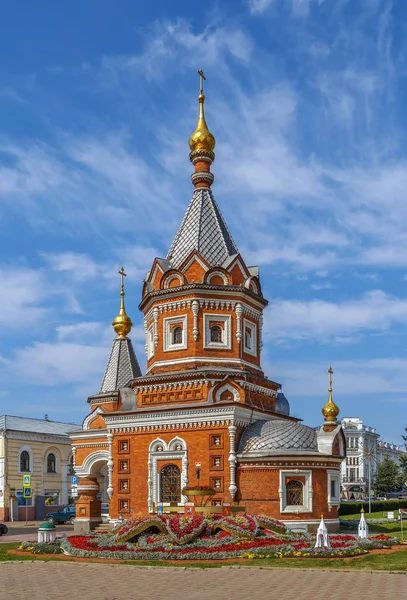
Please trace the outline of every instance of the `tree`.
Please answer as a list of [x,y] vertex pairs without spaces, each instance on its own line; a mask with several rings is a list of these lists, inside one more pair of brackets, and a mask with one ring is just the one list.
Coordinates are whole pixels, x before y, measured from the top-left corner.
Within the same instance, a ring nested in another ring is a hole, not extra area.
[[397,464],[392,460],[386,456],[382,462],[377,465],[376,478],[375,489],[376,487],[376,496],[382,496],[397,490],[398,479],[399,473],[399,468]]
[[407,484],[407,455],[404,456],[400,456],[399,461],[399,474],[397,478],[397,489],[400,490],[404,490]]

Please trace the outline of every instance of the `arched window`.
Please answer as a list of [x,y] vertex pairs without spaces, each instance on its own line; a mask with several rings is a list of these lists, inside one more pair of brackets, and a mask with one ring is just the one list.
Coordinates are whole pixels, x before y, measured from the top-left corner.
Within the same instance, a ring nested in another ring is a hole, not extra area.
[[287,506],[294,506],[303,505],[303,486],[302,482],[295,480],[291,480],[286,485],[286,502]]
[[218,343],[222,343],[222,328],[218,325],[212,325],[210,331],[210,341],[213,342]]
[[30,472],[30,456],[28,452],[27,451],[23,451],[20,455],[20,472]]
[[181,476],[180,469],[175,465],[171,464],[163,467],[160,472],[160,502],[180,502],[181,496]]
[[180,326],[176,326],[173,330],[172,335],[172,339],[173,339],[172,343],[175,344],[182,344],[183,340],[183,332],[181,327]]
[[47,457],[47,472],[50,473],[55,473],[56,471],[56,461],[55,454],[53,453],[49,453]]

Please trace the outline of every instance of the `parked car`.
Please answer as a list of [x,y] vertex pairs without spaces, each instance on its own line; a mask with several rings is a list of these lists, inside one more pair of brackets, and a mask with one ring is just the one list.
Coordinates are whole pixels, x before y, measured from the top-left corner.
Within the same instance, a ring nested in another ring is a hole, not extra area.
[[0,536],[4,535],[8,533],[8,529],[6,525],[4,523],[0,523]]
[[65,522],[73,523],[75,519],[76,513],[75,505],[66,505],[57,511],[49,513],[48,512],[47,519],[48,522],[57,523],[67,523]]

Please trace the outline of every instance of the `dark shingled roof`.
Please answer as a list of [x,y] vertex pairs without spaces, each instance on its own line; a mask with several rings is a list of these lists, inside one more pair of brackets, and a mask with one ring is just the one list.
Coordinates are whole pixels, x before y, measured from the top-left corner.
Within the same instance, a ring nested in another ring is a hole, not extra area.
[[297,450],[313,452],[318,451],[317,439],[317,435],[315,430],[300,423],[284,420],[275,419],[267,421],[258,421],[248,426],[243,433],[239,446],[239,453],[276,454],[280,451]]
[[99,393],[115,391],[128,384],[130,380],[141,376],[141,372],[131,340],[128,338],[116,338],[113,343],[111,352]]
[[169,261],[174,268],[179,268],[184,261],[193,250],[197,250],[211,266],[222,265],[228,257],[238,254],[238,250],[234,242],[210,189],[201,189],[194,190],[192,199],[188,207],[182,222],[167,255]]

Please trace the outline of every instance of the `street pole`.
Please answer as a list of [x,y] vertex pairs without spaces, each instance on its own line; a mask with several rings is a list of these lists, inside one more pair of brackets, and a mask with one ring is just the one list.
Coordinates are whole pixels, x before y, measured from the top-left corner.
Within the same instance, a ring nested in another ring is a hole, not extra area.
[[369,513],[371,513],[371,458],[369,455],[369,465],[368,480],[369,498]]

